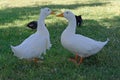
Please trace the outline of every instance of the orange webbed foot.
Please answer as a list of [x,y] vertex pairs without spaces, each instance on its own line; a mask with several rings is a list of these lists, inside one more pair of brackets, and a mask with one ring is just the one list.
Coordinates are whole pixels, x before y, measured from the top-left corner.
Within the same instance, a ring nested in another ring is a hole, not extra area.
[[37,58],[33,58],[33,62],[38,63],[39,59]]
[[83,61],[83,57],[80,57],[80,61],[79,59],[78,65],[80,65]]
[[71,61],[75,63],[77,63],[78,57],[79,57],[77,53],[75,56],[75,58],[70,58],[69,61]]

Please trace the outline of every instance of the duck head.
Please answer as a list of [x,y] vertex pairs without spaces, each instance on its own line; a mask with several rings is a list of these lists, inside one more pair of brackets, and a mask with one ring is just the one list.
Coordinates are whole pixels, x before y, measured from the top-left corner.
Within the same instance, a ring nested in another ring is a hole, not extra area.
[[68,20],[71,20],[76,17],[75,16],[72,12],[68,11],[65,11],[65,12],[57,15],[57,17],[64,17]]
[[[40,16],[37,22],[37,31],[42,30],[40,29],[45,27],[45,19],[48,15],[53,14],[55,14],[52,10],[46,7],[45,8],[41,8],[40,12]],[[40,26],[41,26],[41,27],[40,28]]]
[[[57,17],[65,17],[68,21],[68,25],[66,29],[65,30],[66,34],[70,33],[74,33],[75,35],[76,25],[76,20],[75,15],[71,12],[69,11],[65,11],[65,12],[57,15]],[[63,33],[64,33],[64,32],[63,31]]]
[[55,14],[52,10],[46,7],[47,8],[43,8],[39,11],[42,13],[39,14],[43,14],[42,15],[47,17],[47,16],[51,14]]

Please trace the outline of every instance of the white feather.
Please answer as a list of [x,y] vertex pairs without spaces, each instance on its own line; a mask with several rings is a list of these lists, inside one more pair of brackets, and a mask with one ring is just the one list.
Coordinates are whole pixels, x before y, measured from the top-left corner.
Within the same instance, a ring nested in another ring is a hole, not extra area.
[[68,49],[70,51],[75,54],[77,53],[79,56],[83,57],[87,57],[97,53],[98,52],[106,45],[109,40],[108,38],[105,42],[97,41],[92,39],[79,34],[75,34],[76,26],[76,20],[74,14],[69,11],[65,11],[67,12],[64,12],[64,17],[68,19],[68,24],[69,22],[68,26],[63,32],[61,36],[61,42],[64,48]]
[[50,41],[49,36],[50,38],[49,33],[46,27],[45,28],[44,20],[48,14],[49,14],[51,13],[49,12],[48,13],[47,15],[43,14],[46,12],[47,14],[47,12],[45,11],[49,11],[48,10],[47,10],[45,10],[49,8],[45,8],[41,10],[40,19],[39,18],[38,23],[39,21],[37,31],[26,39],[19,45],[14,47],[15,46],[11,46],[11,48],[14,53],[14,55],[21,59],[25,58],[25,59],[40,58],[42,53],[46,54],[44,53],[46,53],[46,49],[48,49],[52,46],[51,45]]

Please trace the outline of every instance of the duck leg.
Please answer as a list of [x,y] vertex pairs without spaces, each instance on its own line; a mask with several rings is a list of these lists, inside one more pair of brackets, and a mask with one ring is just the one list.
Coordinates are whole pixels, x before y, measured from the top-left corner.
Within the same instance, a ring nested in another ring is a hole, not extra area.
[[75,60],[77,61],[78,57],[79,57],[77,53],[75,56]]
[[38,58],[34,58],[33,61],[36,63],[38,63],[39,59]]
[[83,57],[80,57],[80,59],[78,63],[79,64],[81,64],[83,61]]
[[79,54],[76,54],[74,59],[72,58],[70,58],[70,62],[71,61],[75,63],[77,62],[79,56],[77,55]]

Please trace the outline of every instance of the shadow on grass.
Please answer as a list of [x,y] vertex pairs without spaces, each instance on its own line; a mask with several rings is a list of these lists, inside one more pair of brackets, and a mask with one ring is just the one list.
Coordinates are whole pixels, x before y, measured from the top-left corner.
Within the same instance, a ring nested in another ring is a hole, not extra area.
[[11,23],[17,20],[20,20],[29,19],[29,16],[38,15],[40,10],[40,8],[44,7],[48,7],[52,9],[53,10],[68,9],[77,9],[75,8],[90,6],[91,7],[98,6],[102,6],[108,4],[107,2],[103,3],[99,2],[100,3],[95,3],[83,4],[79,4],[75,3],[77,4],[63,5],[57,5],[53,4],[45,5],[39,5],[41,6],[37,5],[33,5],[32,7],[24,7],[18,8],[20,7],[12,8],[8,8],[1,10],[0,11],[0,24]]
[[[120,16],[114,16],[113,18],[107,19],[106,18],[101,20],[101,22],[103,22],[107,24],[106,26],[109,32],[108,36],[110,36],[112,40],[113,41],[111,41],[113,45],[111,46],[115,45],[116,45],[116,50],[117,49],[120,48],[118,45],[119,42],[120,44],[119,40],[120,38],[119,34],[120,36],[120,21],[119,23],[120,19]],[[118,47],[119,48],[117,48],[117,47]],[[114,46],[114,47],[115,47],[115,46]]]
[[119,14],[118,16],[114,16],[111,18],[109,18],[101,19],[101,21],[107,24],[107,27],[112,28],[120,27],[120,22],[119,24],[120,18]]
[[[104,26],[100,25],[98,21],[90,19],[84,19],[83,22],[82,26],[77,28],[77,33],[81,34],[85,36],[87,36],[96,40],[98,40],[105,41],[108,36],[107,37],[108,32],[107,34],[108,30],[106,27],[107,26]],[[104,34],[105,34],[105,35],[104,36]]]

